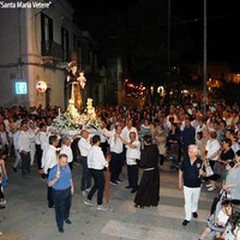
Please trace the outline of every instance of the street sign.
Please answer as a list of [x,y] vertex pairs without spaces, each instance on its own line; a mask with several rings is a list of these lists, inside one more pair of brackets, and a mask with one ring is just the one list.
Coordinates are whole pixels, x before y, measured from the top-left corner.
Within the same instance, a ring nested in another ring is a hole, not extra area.
[[15,93],[18,95],[23,94],[27,94],[27,83],[25,82],[16,82],[15,85]]

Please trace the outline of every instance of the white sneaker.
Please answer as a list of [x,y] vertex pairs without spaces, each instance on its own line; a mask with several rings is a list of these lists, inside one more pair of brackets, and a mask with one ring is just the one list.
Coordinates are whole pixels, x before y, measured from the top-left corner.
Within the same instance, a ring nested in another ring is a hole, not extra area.
[[110,181],[110,184],[114,186],[115,186],[119,183],[111,181]]
[[98,205],[96,209],[100,211],[104,211],[108,209],[102,205]]
[[87,199],[83,202],[87,205],[92,206],[93,205],[89,199]]
[[216,187],[215,186],[211,186],[211,187],[206,190],[208,191],[212,191],[216,189]]
[[86,191],[87,193],[90,192],[91,188],[87,188]]
[[212,184],[210,183],[208,184],[206,184],[206,186],[207,188],[212,187]]
[[2,199],[1,201],[0,199],[0,205],[2,205],[6,204],[6,200]]

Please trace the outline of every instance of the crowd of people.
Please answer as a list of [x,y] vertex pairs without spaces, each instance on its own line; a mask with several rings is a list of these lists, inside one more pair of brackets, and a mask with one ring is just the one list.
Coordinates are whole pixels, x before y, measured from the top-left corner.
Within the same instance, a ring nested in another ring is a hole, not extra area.
[[[20,170],[23,177],[29,174],[34,163],[36,163],[40,176],[48,180],[48,207],[55,207],[56,221],[59,232],[64,232],[63,223],[71,224],[69,213],[71,205],[71,196],[74,192],[71,171],[74,162],[82,161],[82,169],[81,190],[87,205],[93,205],[92,198],[97,190],[97,210],[105,210],[103,203],[103,194],[105,190],[105,179],[104,172],[106,168],[110,168],[110,179],[109,183],[116,186],[122,182],[121,176],[122,168],[126,163],[128,181],[127,189],[136,194],[134,200],[134,206],[142,208],[158,205],[160,199],[159,192],[160,184],[159,169],[166,169],[166,159],[170,159],[171,165],[167,170],[173,172],[179,171],[179,189],[183,190],[185,202],[185,218],[182,224],[184,226],[188,225],[192,218],[198,218],[198,204],[202,185],[205,184],[209,191],[222,188],[228,193],[228,198],[240,200],[240,186],[237,179],[239,175],[240,137],[240,110],[238,104],[231,107],[218,104],[214,104],[208,107],[206,113],[202,112],[200,104],[195,103],[184,106],[171,106],[168,115],[158,106],[148,106],[144,108],[127,106],[104,107],[100,106],[96,107],[96,114],[101,121],[101,125],[92,136],[87,129],[79,129],[79,135],[73,136],[66,135],[62,136],[52,132],[50,127],[53,119],[59,114],[58,106],[44,110],[42,106],[27,108],[23,106],[15,106],[11,108],[0,108],[0,147],[1,151],[0,170],[1,181],[7,174],[5,164],[5,158],[13,153],[15,159],[12,169],[15,173]],[[236,239],[227,237],[227,231],[233,235],[238,233],[237,206],[235,201],[231,206],[232,212],[225,224],[227,229],[225,234],[220,235],[226,239]],[[4,207],[6,202],[2,185],[1,187],[0,196],[0,207]],[[209,175],[205,174],[207,163],[211,168],[213,173]],[[142,168],[142,177],[139,182],[139,168]],[[229,163],[232,167],[229,170]]]

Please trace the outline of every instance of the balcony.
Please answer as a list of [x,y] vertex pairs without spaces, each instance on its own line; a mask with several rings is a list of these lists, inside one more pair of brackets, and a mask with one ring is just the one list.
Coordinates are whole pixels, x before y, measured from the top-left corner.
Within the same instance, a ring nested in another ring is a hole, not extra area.
[[45,41],[41,43],[41,54],[43,59],[45,59],[55,61],[62,61],[64,60],[64,56],[63,52],[62,47],[61,45],[55,42],[51,41]]

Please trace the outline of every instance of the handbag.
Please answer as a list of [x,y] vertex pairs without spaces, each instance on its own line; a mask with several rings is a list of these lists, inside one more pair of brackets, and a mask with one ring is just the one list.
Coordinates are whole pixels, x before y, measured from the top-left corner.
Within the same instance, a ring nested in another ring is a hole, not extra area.
[[210,165],[208,161],[204,163],[205,171],[206,175],[204,176],[208,177],[212,176],[214,173],[211,166]]
[[6,188],[8,184],[8,180],[6,176],[4,175],[2,178],[1,186],[4,188]]

